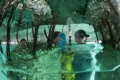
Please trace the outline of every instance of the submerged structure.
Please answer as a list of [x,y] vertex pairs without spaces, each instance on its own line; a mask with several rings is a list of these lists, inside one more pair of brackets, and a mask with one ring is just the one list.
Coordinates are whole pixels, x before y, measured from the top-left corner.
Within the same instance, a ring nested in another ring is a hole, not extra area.
[[[111,80],[115,79],[116,80],[120,79],[119,73],[120,74],[120,35],[120,1],[118,0],[1,0],[0,3],[0,71],[0,80]],[[56,39],[55,38],[55,32],[58,32]],[[77,31],[83,31],[80,33]]]

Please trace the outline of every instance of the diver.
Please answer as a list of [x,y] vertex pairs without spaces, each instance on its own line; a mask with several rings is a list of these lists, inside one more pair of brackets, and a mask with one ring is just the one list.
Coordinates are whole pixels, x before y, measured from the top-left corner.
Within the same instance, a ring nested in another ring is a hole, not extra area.
[[27,47],[27,43],[26,39],[22,38],[20,41],[20,43],[23,49],[26,45]]
[[65,34],[57,31],[55,31],[54,34],[53,39],[53,43],[58,44],[62,49],[66,43],[66,38]]
[[85,31],[83,30],[79,30],[77,31],[76,31],[74,35],[75,39],[75,40],[78,44],[82,44],[86,43],[87,39],[87,37],[89,37],[89,35],[87,35]]
[[26,38],[25,40],[24,38],[19,41],[21,42],[19,43],[26,42]]

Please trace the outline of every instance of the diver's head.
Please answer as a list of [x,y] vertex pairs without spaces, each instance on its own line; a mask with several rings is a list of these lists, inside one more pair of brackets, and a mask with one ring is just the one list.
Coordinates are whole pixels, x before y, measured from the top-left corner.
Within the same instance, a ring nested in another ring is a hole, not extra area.
[[75,39],[75,40],[78,44],[82,43],[86,43],[87,39],[87,37],[89,37],[89,35],[87,35],[85,31],[83,30],[79,30],[77,31],[76,31],[74,35]]
[[26,42],[26,39],[23,38],[23,40],[22,38],[20,42],[23,43],[21,42]]

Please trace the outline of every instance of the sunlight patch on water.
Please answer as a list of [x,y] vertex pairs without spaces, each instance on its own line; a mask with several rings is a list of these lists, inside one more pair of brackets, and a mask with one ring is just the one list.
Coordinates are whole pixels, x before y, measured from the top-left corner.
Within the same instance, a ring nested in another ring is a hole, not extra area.
[[[10,42],[10,44],[18,44],[18,42]],[[7,44],[7,42],[2,42],[2,44]]]
[[[92,42],[86,42],[86,44],[95,44],[97,42],[94,41]],[[99,39],[98,43],[102,43],[101,39],[100,41]]]
[[90,51],[91,57],[93,58],[92,65],[92,70],[93,70],[90,80],[94,80],[95,76],[95,71],[99,71],[100,69],[100,67],[96,65],[97,61],[95,57],[97,53],[98,54],[100,52],[102,52],[103,46],[101,44],[95,43],[95,47]]

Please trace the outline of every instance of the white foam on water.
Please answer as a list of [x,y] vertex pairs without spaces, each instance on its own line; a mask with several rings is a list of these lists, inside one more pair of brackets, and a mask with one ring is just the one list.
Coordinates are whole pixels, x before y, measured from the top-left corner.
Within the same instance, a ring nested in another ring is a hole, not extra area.
[[100,71],[100,67],[96,65],[97,61],[95,57],[97,53],[98,54],[100,52],[102,52],[103,46],[101,44],[97,43],[95,43],[95,47],[90,51],[91,57],[93,58],[92,65],[92,70],[93,70],[92,74],[90,78],[90,80],[94,80],[95,76],[95,72],[98,71]]

